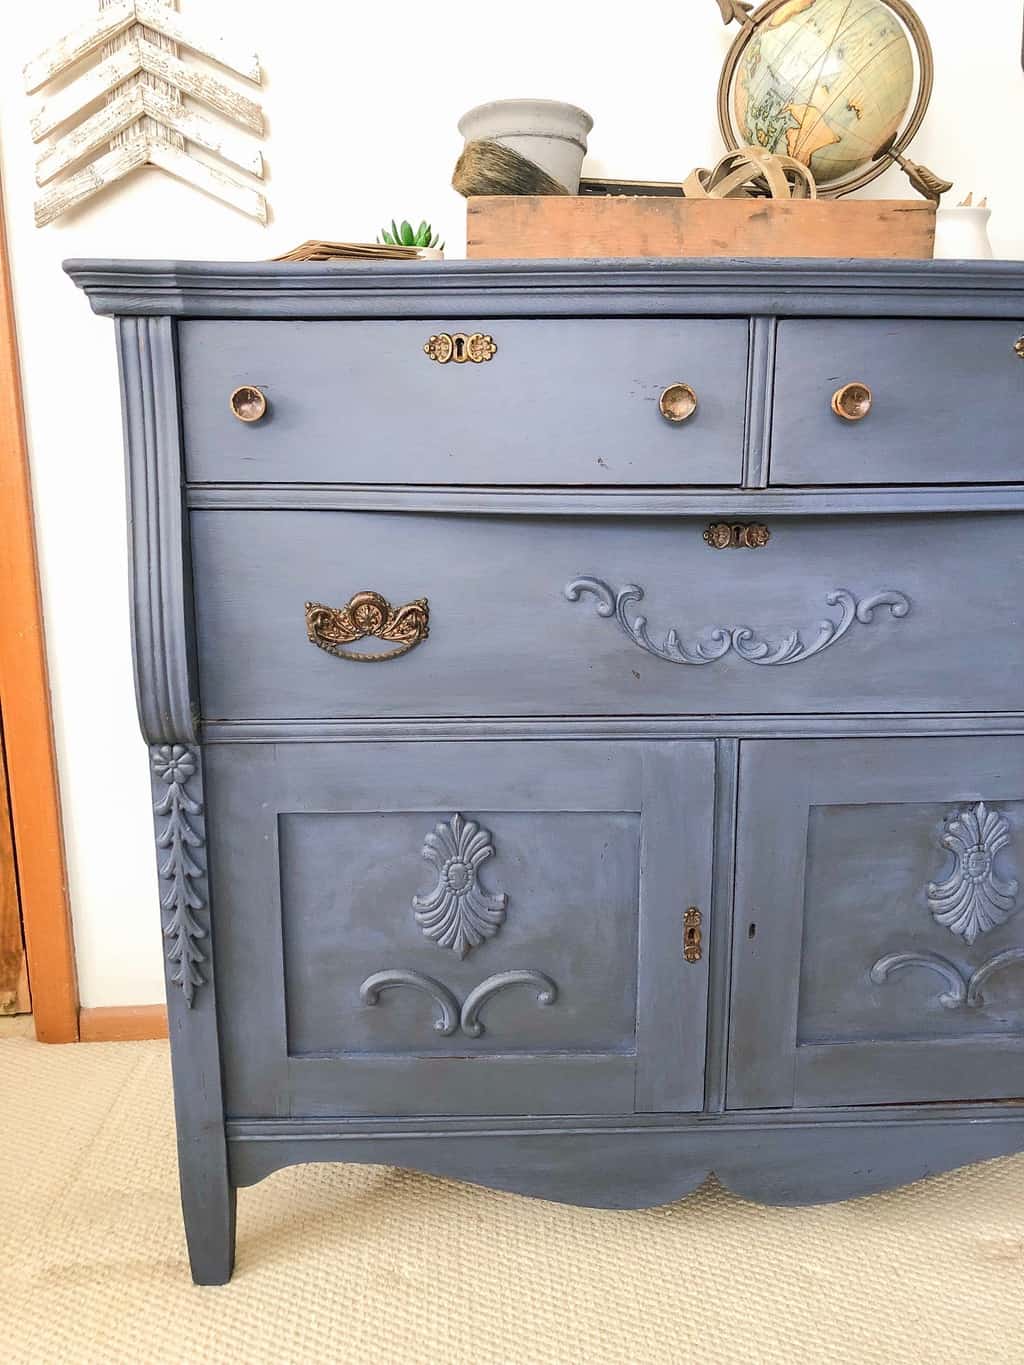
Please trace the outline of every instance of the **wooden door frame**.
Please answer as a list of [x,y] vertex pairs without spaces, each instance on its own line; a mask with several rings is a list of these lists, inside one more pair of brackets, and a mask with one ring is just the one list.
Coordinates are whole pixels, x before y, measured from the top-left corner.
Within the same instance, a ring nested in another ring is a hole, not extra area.
[[78,998],[37,565],[27,445],[2,186],[0,182],[0,583],[0,712],[2,716],[17,870],[36,1037],[46,1043],[78,1041]]

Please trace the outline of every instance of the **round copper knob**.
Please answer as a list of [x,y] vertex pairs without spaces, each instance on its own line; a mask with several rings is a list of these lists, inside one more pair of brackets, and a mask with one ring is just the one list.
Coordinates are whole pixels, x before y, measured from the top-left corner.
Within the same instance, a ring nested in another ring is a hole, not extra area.
[[675,383],[665,389],[659,399],[659,409],[665,419],[674,423],[681,423],[690,418],[696,410],[698,402],[696,392],[686,383]]
[[838,417],[851,422],[860,421],[870,413],[873,401],[872,390],[863,382],[852,382],[845,385],[834,393],[831,402],[832,410]]
[[266,414],[268,405],[265,394],[256,386],[244,385],[235,389],[230,396],[229,402],[232,413],[240,421],[250,423],[258,421]]

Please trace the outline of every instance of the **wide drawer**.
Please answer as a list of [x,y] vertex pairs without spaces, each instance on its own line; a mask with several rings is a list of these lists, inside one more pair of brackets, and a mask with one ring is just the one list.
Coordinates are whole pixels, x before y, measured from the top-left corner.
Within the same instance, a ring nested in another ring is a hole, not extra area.
[[[761,548],[709,548],[703,518],[581,518],[313,511],[198,510],[192,513],[201,703],[206,719],[314,719],[330,717],[1018,710],[1022,708],[1024,515],[779,517],[766,523],[771,539]],[[374,628],[373,599],[357,599],[354,616],[332,618],[317,612],[317,604],[338,610],[367,590],[387,599],[393,609],[425,599],[427,605],[384,625],[386,637],[344,641],[354,624]],[[354,661],[319,648],[306,634],[311,622],[322,643],[347,653],[400,654],[378,662]],[[429,636],[418,640],[429,612]]]
[[[515,320],[461,318],[420,321],[188,321],[179,330],[187,475],[191,481],[524,484],[658,484],[737,485],[742,476],[749,325],[746,320],[619,319]],[[435,334],[490,334],[497,349],[490,361],[437,364],[423,349]],[[678,384],[692,389],[698,406],[680,422],[663,417],[658,400],[666,389]],[[266,397],[266,413],[256,421],[241,421],[232,411],[230,395],[241,386],[258,387]]]
[[1006,482],[1024,480],[1024,359],[1015,349],[1024,332],[1024,321],[791,319],[780,322],[778,332],[770,482],[781,485]]

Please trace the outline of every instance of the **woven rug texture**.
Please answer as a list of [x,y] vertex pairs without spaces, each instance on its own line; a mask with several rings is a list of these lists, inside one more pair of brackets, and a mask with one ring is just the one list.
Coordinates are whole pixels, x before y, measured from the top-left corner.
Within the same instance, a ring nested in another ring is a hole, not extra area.
[[811,1209],[771,1209],[745,1202],[713,1183],[671,1207],[626,1213],[576,1209],[386,1167],[316,1165],[289,1169],[240,1194],[237,1269],[230,1286],[196,1289],[188,1276],[179,1210],[167,1047],[163,1042],[45,1047],[8,1031],[0,1036],[0,1300],[4,1365],[313,1362],[469,1365],[682,1362],[731,1365],[807,1362],[1024,1363],[1024,1156],[997,1160],[884,1195]]

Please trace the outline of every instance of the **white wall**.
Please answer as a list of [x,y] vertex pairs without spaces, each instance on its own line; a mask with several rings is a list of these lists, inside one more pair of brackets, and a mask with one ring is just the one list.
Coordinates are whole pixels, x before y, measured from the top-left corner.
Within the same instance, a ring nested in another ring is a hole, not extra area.
[[[179,0],[184,14],[213,11],[225,29],[248,35],[263,61],[271,226],[262,227],[156,172],[144,172],[42,231],[32,225],[33,157],[20,66],[91,12],[97,0],[45,0],[5,8],[0,21],[0,139],[24,372],[42,577],[82,1002],[87,1006],[153,1002],[163,996],[146,753],[137,729],[130,667],[120,418],[112,325],[95,316],[59,268],[66,256],[266,259],[309,237],[370,239],[391,216],[429,217],[447,239],[450,257],[463,254],[465,204],[448,185],[460,144],[455,123],[464,109],[486,99],[530,94],[583,104],[595,117],[590,171],[614,176],[670,179],[714,161],[721,152],[714,111],[718,70],[730,40],[712,0],[655,0],[613,7],[534,0],[465,9],[396,0],[383,4],[291,4],[262,0]],[[958,198],[969,189],[991,195],[996,255],[1024,257],[1024,187],[1020,159],[1024,82],[1020,57],[1023,0],[983,0],[976,23],[958,0],[917,0],[935,47],[937,78],[931,115],[911,154],[955,181]],[[891,171],[868,194],[904,196],[907,182]]]

